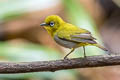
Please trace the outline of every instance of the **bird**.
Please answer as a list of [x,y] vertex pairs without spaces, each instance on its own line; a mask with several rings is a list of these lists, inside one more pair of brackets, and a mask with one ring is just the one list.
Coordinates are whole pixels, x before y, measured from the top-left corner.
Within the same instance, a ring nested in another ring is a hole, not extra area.
[[44,22],[40,24],[40,26],[44,26],[44,27],[50,35],[55,41],[55,42],[64,47],[67,48],[71,49],[71,50],[64,58],[64,59],[68,59],[67,57],[77,48],[79,47],[83,47],[84,54],[84,58],[86,57],[85,46],[95,46],[105,51],[109,51],[107,49],[100,45],[95,41],[97,39],[93,37],[90,31],[87,30],[76,26],[72,24],[65,22],[62,18],[57,15],[51,15],[46,17]]

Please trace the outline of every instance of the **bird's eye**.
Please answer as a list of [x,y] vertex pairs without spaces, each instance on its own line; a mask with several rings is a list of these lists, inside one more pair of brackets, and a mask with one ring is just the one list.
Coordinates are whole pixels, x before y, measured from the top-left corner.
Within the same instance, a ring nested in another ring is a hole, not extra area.
[[50,26],[54,26],[54,22],[50,22]]

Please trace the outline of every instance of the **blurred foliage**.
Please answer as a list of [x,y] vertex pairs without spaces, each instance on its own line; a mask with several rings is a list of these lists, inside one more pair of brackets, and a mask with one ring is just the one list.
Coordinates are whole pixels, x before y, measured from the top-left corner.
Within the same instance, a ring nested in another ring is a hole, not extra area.
[[[31,0],[2,0],[4,1],[0,1],[0,20],[13,19],[15,17],[17,17],[23,15],[25,14],[23,13],[30,12],[41,10],[46,9],[55,5],[59,3],[60,0],[35,0],[37,1]],[[47,5],[44,5],[45,4]]]
[[116,4],[120,7],[120,0],[113,0]]
[[5,0],[7,1],[1,1],[0,4],[0,20],[3,20],[12,19],[21,15],[22,15],[22,13],[24,12],[24,8],[25,7],[21,6],[21,2],[23,5],[22,0],[21,1],[19,0],[11,0],[13,1],[9,0]]
[[1,50],[0,52],[0,56],[4,59],[10,61],[8,60],[13,61],[39,61],[48,60],[52,60],[59,59],[60,57],[60,53],[57,51],[53,49],[43,46],[35,44],[29,43],[30,44],[25,43],[27,44],[23,43],[25,44],[12,44],[5,42],[1,42],[0,45],[0,50]]

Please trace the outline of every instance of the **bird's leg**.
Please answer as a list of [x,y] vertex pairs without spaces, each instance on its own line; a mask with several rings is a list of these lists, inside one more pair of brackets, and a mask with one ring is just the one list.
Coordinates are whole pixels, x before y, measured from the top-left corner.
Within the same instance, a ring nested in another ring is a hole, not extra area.
[[85,47],[86,46],[83,46],[84,56],[84,58],[86,58]]
[[73,47],[72,50],[63,58],[66,59],[67,59],[67,56],[71,54],[75,49]]

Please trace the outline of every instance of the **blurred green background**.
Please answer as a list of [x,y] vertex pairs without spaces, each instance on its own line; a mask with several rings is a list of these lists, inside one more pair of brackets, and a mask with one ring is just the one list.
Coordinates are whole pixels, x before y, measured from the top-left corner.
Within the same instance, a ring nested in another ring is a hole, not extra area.
[[[48,34],[44,28],[40,26],[40,23],[44,22],[45,17],[49,15],[55,14],[61,16],[65,21],[73,24],[85,29],[90,30],[93,35],[93,36],[97,38],[97,42],[103,45],[104,45],[105,40],[103,38],[100,34],[100,29],[102,28],[101,26],[104,21],[105,15],[102,13],[104,12],[101,7],[98,3],[97,0],[0,0],[0,61],[22,62],[39,61],[52,60],[63,59],[63,58],[70,50],[62,47],[55,43],[51,37]],[[16,74],[0,74],[0,80],[108,80],[106,79],[113,80],[106,77],[111,75],[110,72],[110,68],[95,68],[89,69],[90,68],[86,69],[65,70],[54,72],[38,72],[34,73]],[[87,56],[100,55],[105,55],[105,52],[95,47],[89,46],[87,46],[86,49]],[[82,57],[83,57],[83,52],[82,48],[79,48],[69,56],[69,58]],[[103,39],[104,41],[101,40]]]

